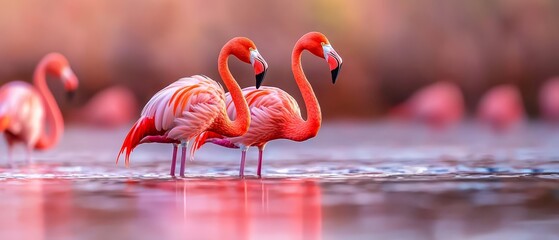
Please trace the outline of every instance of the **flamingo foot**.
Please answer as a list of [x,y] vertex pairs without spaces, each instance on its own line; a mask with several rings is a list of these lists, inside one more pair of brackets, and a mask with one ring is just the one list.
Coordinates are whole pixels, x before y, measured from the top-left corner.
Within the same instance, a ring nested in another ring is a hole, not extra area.
[[177,151],[178,147],[177,144],[173,144],[173,154],[171,166],[170,175],[173,177],[175,177],[175,171],[176,163]]

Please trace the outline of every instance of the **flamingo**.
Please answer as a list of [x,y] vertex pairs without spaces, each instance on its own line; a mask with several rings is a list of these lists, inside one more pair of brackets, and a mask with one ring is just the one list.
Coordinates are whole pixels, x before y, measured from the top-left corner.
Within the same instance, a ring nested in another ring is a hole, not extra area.
[[[307,50],[316,56],[323,58],[328,62],[334,84],[342,64],[342,59],[332,47],[327,38],[320,32],[311,32],[302,36],[296,43],[292,53],[292,62],[291,66],[295,80],[302,94],[307,111],[307,120],[302,119],[300,109],[295,99],[286,92],[278,88],[265,86],[260,88],[251,87],[241,90],[249,105],[251,116],[251,123],[247,133],[237,137],[228,137],[208,130],[197,136],[191,150],[191,155],[205,143],[209,142],[229,148],[239,148],[241,152],[241,158],[239,176],[244,178],[244,170],[246,154],[249,147],[256,146],[259,150],[257,176],[261,177],[262,160],[264,148],[269,141],[277,139],[287,139],[300,142],[315,137],[321,127],[321,110],[317,99],[303,71],[301,64],[302,51]],[[227,113],[231,116],[235,115],[236,110],[232,106],[232,98],[230,94],[226,95],[227,106]]]
[[453,83],[445,81],[440,81],[419,90],[406,102],[396,107],[392,110],[391,115],[404,118],[411,118],[421,122],[423,122],[435,129],[441,129],[453,125],[461,120],[464,112],[464,102],[462,94],[459,87]]
[[514,125],[520,122],[525,117],[524,109],[520,92],[515,86],[507,84],[503,85],[497,86],[489,90],[482,98],[478,106],[478,116],[479,120],[488,124],[495,132],[504,132]]
[[184,178],[186,152],[188,141],[206,130],[232,137],[244,134],[248,129],[250,122],[249,108],[240,88],[229,69],[227,60],[231,54],[242,61],[253,65],[256,78],[256,87],[260,87],[268,66],[258,51],[254,43],[247,38],[237,37],[227,42],[221,50],[218,59],[218,71],[232,97],[232,101],[237,111],[233,121],[227,116],[225,105],[225,93],[221,85],[204,75],[196,75],[180,79],[161,90],[152,97],[142,111],[140,117],[130,130],[123,143],[117,158],[116,162],[124,151],[126,156],[125,162],[128,167],[131,151],[140,144],[147,143],[173,143],[173,154],[170,175],[175,176],[175,170],[177,150],[179,143],[182,149],[180,176]]
[[116,128],[128,124],[133,121],[138,113],[139,106],[132,91],[128,88],[121,86],[113,86],[99,92],[90,99],[84,107],[74,112],[71,116],[73,121],[98,127],[107,128]]
[[52,94],[48,88],[46,81],[46,75],[49,74],[59,78],[62,82],[66,91],[71,95],[78,87],[78,79],[72,71],[66,58],[62,55],[58,53],[51,53],[44,56],[37,66],[34,73],[34,86],[26,82],[20,81],[14,81],[4,84],[0,89],[0,132],[3,132],[8,145],[8,151],[9,159],[11,162],[13,148],[16,143],[23,143],[27,149],[27,158],[30,159],[32,149],[43,150],[51,148],[59,142],[64,130],[64,124],[61,112]]
[[559,77],[554,77],[547,82],[541,87],[539,97],[539,101],[540,111],[544,118],[549,121],[555,123],[559,122]]

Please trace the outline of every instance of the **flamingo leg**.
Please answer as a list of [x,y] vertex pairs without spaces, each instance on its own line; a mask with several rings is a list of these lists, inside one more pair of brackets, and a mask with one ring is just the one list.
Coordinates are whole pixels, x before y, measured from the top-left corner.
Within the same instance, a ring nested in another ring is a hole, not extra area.
[[257,175],[260,179],[262,175],[261,174],[262,163],[263,153],[264,148],[263,150],[263,148],[259,148],[259,155],[258,160]]
[[244,178],[244,169],[245,165],[246,153],[248,148],[244,147],[242,149],[241,161],[240,165],[239,176],[240,178]]
[[170,174],[173,178],[175,175],[176,159],[177,155],[177,151],[178,147],[177,144],[173,144],[173,154],[171,166]]
[[181,177],[185,177],[185,167],[186,153],[188,142],[182,142],[181,145],[182,149],[181,158],[180,175]]

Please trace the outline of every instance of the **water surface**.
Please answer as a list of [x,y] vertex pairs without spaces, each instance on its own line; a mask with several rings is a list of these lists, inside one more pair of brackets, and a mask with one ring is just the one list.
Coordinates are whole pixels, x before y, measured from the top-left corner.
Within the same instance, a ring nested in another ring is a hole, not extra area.
[[168,175],[171,149],[168,145],[154,144],[142,146],[133,152],[130,168],[115,164],[115,157],[126,129],[102,130],[74,127],[67,130],[64,140],[55,150],[34,154],[31,162],[27,162],[23,153],[16,154],[14,162],[0,161],[0,239],[288,239],[552,239],[559,234],[559,153],[556,147],[559,142],[559,135],[554,128],[536,124],[499,137],[475,126],[467,125],[445,132],[432,133],[420,127],[395,124],[330,123],[325,125],[317,138],[303,143],[284,141],[273,142],[267,148],[263,179],[255,178],[256,150],[250,151],[245,180],[237,178],[239,151],[211,146],[203,147],[194,162],[188,162],[187,178],[173,178]]

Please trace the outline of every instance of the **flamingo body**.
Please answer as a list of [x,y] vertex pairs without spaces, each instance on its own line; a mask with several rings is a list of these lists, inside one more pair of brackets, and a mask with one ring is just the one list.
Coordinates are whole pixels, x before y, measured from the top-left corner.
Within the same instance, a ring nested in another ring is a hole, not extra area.
[[459,122],[462,118],[464,111],[464,106],[463,97],[459,87],[455,84],[450,82],[442,81],[423,88],[418,91],[407,101],[403,104],[393,109],[391,115],[398,117],[413,120],[424,123],[436,129],[445,128]]
[[139,108],[137,101],[132,91],[127,88],[120,86],[114,86],[103,90],[96,94],[89,100],[85,106],[72,114],[72,120],[81,124],[86,124],[98,127],[111,128],[118,127],[129,123],[135,119],[138,113],[137,109]]
[[132,127],[125,139],[117,157],[117,163],[121,154],[125,152],[125,162],[128,167],[130,154],[134,148],[143,143],[170,143],[174,144],[170,175],[174,176],[177,150],[178,143],[182,146],[182,151],[180,175],[184,177],[185,158],[188,141],[206,131],[210,131],[231,137],[242,135],[248,130],[250,120],[248,107],[239,86],[231,75],[227,63],[228,55],[234,55],[246,63],[252,64],[254,68],[258,85],[260,85],[268,65],[257,51],[253,42],[246,38],[233,38],[221,50],[218,61],[218,68],[221,76],[226,86],[232,93],[232,102],[237,111],[232,122],[226,112],[224,89],[215,81],[203,75],[196,75],[178,80],[158,92],[151,98],[142,111],[139,119]]
[[3,85],[0,89],[0,116],[6,124],[2,127],[5,133],[5,137],[9,145],[19,142],[23,143],[30,148],[34,147],[39,139],[44,127],[45,112],[42,99],[40,95],[32,85],[26,82],[18,81],[13,81]]
[[180,79],[158,92],[151,98],[142,111],[140,118],[132,128],[126,138],[122,147],[121,152],[126,151],[126,157],[127,161],[132,150],[140,143],[157,142],[149,139],[144,140],[145,137],[152,136],[162,136],[161,141],[167,141],[173,143],[180,143],[189,139],[199,134],[210,127],[219,115],[221,111],[220,109],[225,109],[224,96],[225,94],[223,88],[214,81],[204,76],[196,75],[194,76]]
[[[244,135],[236,137],[228,138],[235,146],[252,146],[263,147],[269,141],[285,137],[285,128],[278,128],[278,126],[286,126],[290,124],[295,123],[302,118],[299,106],[294,98],[286,92],[278,88],[262,86],[259,90],[254,87],[244,88],[243,93],[247,101],[251,115],[251,123],[248,131]],[[231,99],[230,94],[226,94],[227,110],[229,116],[235,116],[235,111]]]
[[46,75],[49,74],[53,75],[61,80],[65,89],[70,94],[78,88],[78,80],[69,66],[67,59],[62,55],[58,53],[51,53],[43,57],[35,69],[34,78],[34,85],[20,81],[13,81],[3,85],[0,89],[0,132],[3,132],[7,142],[11,160],[11,152],[14,144],[19,143],[26,145],[29,157],[31,150],[36,149],[41,150],[48,149],[56,145],[62,136],[64,129],[64,125],[62,115],[55,100],[47,86],[46,81]]
[[478,108],[478,117],[480,121],[487,124],[494,130],[499,132],[508,130],[511,127],[519,123],[523,119],[525,114],[520,91],[515,86],[509,85],[500,85],[489,90],[481,99]]
[[[269,141],[277,139],[287,139],[295,141],[303,141],[316,136],[320,128],[321,122],[321,116],[320,107],[312,89],[302,70],[301,63],[301,55],[304,50],[308,50],[316,56],[326,59],[332,74],[332,81],[335,82],[343,60],[331,46],[323,34],[316,32],[311,32],[306,34],[297,41],[292,54],[292,69],[296,82],[300,89],[308,111],[308,120],[302,119],[301,112],[296,100],[286,92],[278,88],[272,87],[262,87],[258,89],[253,87],[243,89],[242,93],[248,104],[250,111],[251,122],[248,130],[245,134],[234,137],[229,137],[211,132],[205,132],[197,136],[191,151],[191,155],[207,141],[222,146],[232,148],[241,148],[242,152],[239,175],[243,178],[246,152],[249,147],[256,146],[259,150],[259,155],[257,175],[261,176],[262,157],[265,146]],[[232,116],[236,114],[232,104],[232,99],[228,94],[226,98],[228,115]]]
[[555,77],[550,80],[543,85],[540,90],[539,99],[540,111],[545,119],[551,122],[559,123],[559,77]]

